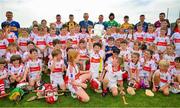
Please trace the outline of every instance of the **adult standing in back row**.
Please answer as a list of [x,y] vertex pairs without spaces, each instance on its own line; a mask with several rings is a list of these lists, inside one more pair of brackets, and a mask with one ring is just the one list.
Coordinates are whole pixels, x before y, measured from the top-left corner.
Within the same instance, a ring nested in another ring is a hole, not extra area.
[[87,31],[88,26],[93,26],[93,22],[89,20],[89,14],[88,13],[84,13],[83,18],[85,19],[81,21],[80,20],[79,24],[81,28],[84,27],[85,27]]
[[107,21],[107,26],[110,27],[115,26],[113,27],[118,27],[119,26],[118,22],[114,20],[115,18],[115,17],[114,13],[110,13],[109,16],[109,21]]
[[7,23],[7,21],[10,25],[10,29],[12,33],[13,31],[18,38],[18,30],[20,27],[20,26],[19,22],[13,20],[13,12],[9,11],[7,11],[6,14],[6,19],[7,17],[6,21],[2,22],[1,25],[3,25],[3,23]]

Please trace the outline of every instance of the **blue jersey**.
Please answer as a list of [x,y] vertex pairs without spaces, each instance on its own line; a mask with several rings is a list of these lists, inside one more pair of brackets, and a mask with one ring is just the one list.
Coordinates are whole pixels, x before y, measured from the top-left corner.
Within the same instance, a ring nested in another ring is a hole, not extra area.
[[[10,26],[15,27],[18,29],[20,28],[20,24],[18,22],[14,21],[10,21],[9,24],[10,22]],[[11,31],[14,32],[17,37],[18,37],[18,30],[16,31]],[[9,21],[5,21],[3,22],[2,22],[1,26],[4,22],[5,23]]]

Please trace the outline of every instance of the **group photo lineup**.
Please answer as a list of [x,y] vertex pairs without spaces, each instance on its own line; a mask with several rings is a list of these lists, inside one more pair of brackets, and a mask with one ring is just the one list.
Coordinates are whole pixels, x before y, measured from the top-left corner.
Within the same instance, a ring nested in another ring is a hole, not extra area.
[[56,0],[49,1],[43,0],[30,0],[26,2],[26,0],[2,0],[0,3],[0,68],[0,107],[180,107],[180,24],[180,4],[179,0],[174,0],[170,1],[166,0],[118,0],[104,0],[104,5],[102,0],[92,1],[77,0],[72,1]]

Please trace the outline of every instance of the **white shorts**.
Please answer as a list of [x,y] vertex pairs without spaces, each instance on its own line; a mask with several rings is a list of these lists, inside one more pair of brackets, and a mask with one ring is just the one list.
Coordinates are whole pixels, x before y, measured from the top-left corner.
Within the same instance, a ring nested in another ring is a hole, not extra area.
[[111,82],[109,82],[107,86],[110,90],[115,87],[118,88],[117,85],[117,83]]
[[94,64],[90,64],[90,71],[92,74],[92,78],[99,78],[99,65],[101,64],[97,63],[92,63]]
[[29,75],[29,80],[34,80],[41,79],[41,73],[39,72],[30,72]]
[[141,69],[139,76],[142,77],[149,77],[150,73],[146,71],[142,70]]
[[[76,94],[79,89],[83,89],[82,88],[78,86],[74,86],[68,83],[68,88],[70,92]],[[80,82],[78,83],[82,82],[80,80],[76,80],[77,83]]]
[[53,87],[57,87],[59,85],[60,86],[64,84],[65,84],[64,81],[63,77],[63,73],[52,73],[51,72],[50,77],[51,85],[52,83]]

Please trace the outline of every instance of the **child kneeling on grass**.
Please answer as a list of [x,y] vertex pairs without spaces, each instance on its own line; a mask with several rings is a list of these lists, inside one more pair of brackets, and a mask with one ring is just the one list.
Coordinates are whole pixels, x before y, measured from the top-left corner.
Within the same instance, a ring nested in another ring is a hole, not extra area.
[[154,72],[152,83],[153,81],[153,91],[156,92],[157,90],[162,91],[164,95],[169,95],[169,87],[171,80],[171,76],[169,72],[169,67],[170,65],[168,61],[164,60],[160,60],[159,65],[159,69],[155,71],[155,74]]
[[34,87],[36,87],[40,86],[41,76],[42,66],[42,62],[39,58],[38,60],[38,50],[34,48],[32,49],[30,49],[30,58],[26,65],[26,67],[24,75],[22,80],[21,79],[21,83],[23,81],[26,81],[28,75],[29,84],[33,90]]
[[84,82],[89,79],[90,79],[91,75],[90,72],[84,71],[79,71],[79,69],[77,65],[78,61],[79,63],[79,58],[80,56],[78,52],[74,49],[70,49],[68,52],[68,62],[69,62],[66,75],[67,82],[67,86],[69,90],[71,93],[72,97],[77,98],[81,101],[83,102],[87,102],[91,99],[90,98],[87,93],[83,90],[87,88],[87,84]]
[[173,93],[180,93],[180,57],[176,57],[174,61],[176,62],[174,62],[175,66],[171,69],[172,81],[171,86],[171,90],[169,90]]
[[122,58],[118,57],[116,58],[114,58],[112,62],[112,64],[108,64],[105,68],[105,71],[107,71],[107,73],[102,74],[101,79],[103,83],[103,91],[102,95],[105,96],[107,93],[107,89],[108,87],[110,91],[110,93],[111,91],[113,96],[117,96],[118,94],[118,88],[117,84],[120,85],[120,93],[124,92],[123,89],[123,78],[122,76],[123,72],[121,70],[121,66],[120,68],[121,63],[120,63]]

